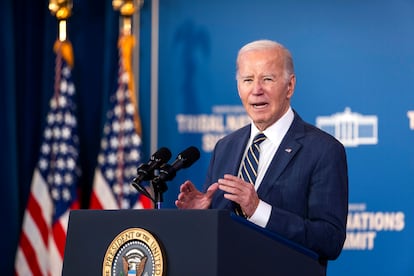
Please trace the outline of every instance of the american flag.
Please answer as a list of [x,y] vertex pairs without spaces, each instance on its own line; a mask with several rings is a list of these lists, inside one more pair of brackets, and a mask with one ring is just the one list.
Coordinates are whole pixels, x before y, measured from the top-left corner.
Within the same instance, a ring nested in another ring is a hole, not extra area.
[[130,185],[132,180],[137,174],[137,168],[142,159],[142,142],[138,129],[140,125],[137,109],[135,103],[132,71],[127,69],[132,67],[125,63],[129,58],[127,54],[133,51],[123,51],[124,47],[133,46],[129,43],[132,36],[120,38],[118,81],[118,86],[115,92],[110,99],[110,109],[107,115],[107,119],[105,124],[101,141],[101,148],[98,158],[98,163],[95,173],[90,205],[90,209],[137,209],[150,208],[151,204],[150,200],[141,195]]
[[56,42],[56,53],[55,92],[50,101],[50,106],[48,111],[38,163],[34,170],[28,202],[24,215],[20,240],[16,255],[15,270],[15,275],[61,275],[69,213],[70,209],[79,209],[76,185],[80,175],[80,170],[78,166],[78,149],[79,145],[75,112],[76,107],[74,101],[75,87],[71,79],[71,68],[68,64],[66,57],[62,57],[62,47],[69,49],[72,54],[70,42]]

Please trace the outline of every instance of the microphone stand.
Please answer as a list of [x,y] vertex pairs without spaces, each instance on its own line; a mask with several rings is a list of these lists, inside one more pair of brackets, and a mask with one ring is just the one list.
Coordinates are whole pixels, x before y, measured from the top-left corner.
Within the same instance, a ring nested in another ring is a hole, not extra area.
[[157,209],[161,209],[161,205],[163,201],[163,193],[168,190],[168,185],[167,187],[166,182],[158,179],[151,181],[153,187],[154,193],[154,201],[155,205],[154,208]]

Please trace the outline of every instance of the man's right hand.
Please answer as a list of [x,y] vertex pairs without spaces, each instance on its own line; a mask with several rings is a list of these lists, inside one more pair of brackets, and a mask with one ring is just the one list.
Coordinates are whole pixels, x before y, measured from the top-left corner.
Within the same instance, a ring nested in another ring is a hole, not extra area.
[[176,201],[175,200],[175,205],[180,209],[208,209],[211,203],[212,197],[218,188],[218,183],[212,184],[208,189],[206,193],[200,192],[191,181],[187,180],[180,187],[180,192]]

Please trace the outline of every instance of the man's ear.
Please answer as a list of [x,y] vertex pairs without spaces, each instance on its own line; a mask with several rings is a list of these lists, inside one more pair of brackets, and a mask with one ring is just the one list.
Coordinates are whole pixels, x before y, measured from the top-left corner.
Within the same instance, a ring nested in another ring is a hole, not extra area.
[[293,96],[296,83],[296,78],[295,74],[291,74],[289,78],[288,85],[288,95],[287,93],[288,98],[291,98]]

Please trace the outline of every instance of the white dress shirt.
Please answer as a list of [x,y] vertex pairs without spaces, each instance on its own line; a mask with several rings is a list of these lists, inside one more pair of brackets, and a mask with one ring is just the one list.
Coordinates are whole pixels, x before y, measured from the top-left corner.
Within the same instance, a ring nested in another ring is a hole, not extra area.
[[[289,107],[288,111],[276,122],[265,130],[263,132],[267,138],[260,145],[260,154],[258,168],[258,172],[255,184],[255,190],[257,191],[270,164],[282,140],[293,122],[294,116],[293,110]],[[257,208],[253,215],[248,220],[262,227],[265,227],[270,217],[272,206],[264,201],[260,200]],[[252,122],[251,127],[251,134],[245,150],[245,155],[255,136],[260,132]]]

